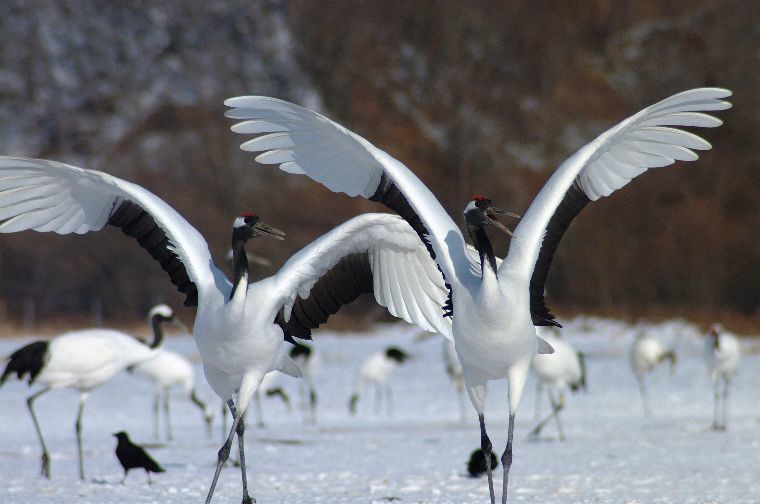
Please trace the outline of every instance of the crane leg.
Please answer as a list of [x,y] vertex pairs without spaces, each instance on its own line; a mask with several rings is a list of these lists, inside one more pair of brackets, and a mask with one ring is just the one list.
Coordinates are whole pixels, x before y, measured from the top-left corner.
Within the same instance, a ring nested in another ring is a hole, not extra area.
[[160,411],[160,392],[156,392],[154,396],[153,408],[154,430],[154,438],[158,439],[160,436],[160,421],[159,417]]
[[642,376],[638,376],[637,378],[644,411],[644,415],[647,417],[651,417],[651,411],[648,398],[646,387]]
[[310,416],[311,416],[310,423],[315,424],[317,423],[316,409],[317,407],[317,396],[316,392],[314,388],[310,386],[309,389],[309,394]]
[[393,415],[392,392],[391,388],[389,384],[385,385],[386,391],[386,405],[388,417]]
[[375,383],[375,414],[378,415],[381,413],[382,391],[381,385],[379,383]]
[[79,474],[81,480],[85,480],[84,465],[83,460],[82,437],[82,422],[83,410],[84,404],[88,396],[87,394],[80,394],[80,399],[77,417],[76,422],[76,432],[78,453],[79,465]]
[[43,438],[39,423],[33,408],[33,402],[40,396],[51,389],[47,387],[32,395],[27,400],[28,408],[31,414],[37,435],[42,448],[41,467],[41,473],[43,477],[50,479],[50,456]]
[[720,387],[720,383],[719,378],[714,381],[714,411],[712,429],[715,430],[720,430],[719,416],[720,400],[720,393],[719,389]]
[[[243,497],[242,504],[251,504],[256,501],[248,494],[247,474],[244,449],[244,436],[245,430],[244,413],[240,415],[239,422],[237,426],[236,433],[238,437],[239,451],[239,456],[243,490]],[[238,415],[233,402],[231,400],[227,403],[233,416],[237,418]]]
[[[559,404],[556,402],[551,394],[550,390],[547,390],[547,394],[549,398],[552,407],[552,411],[533,428],[529,434],[529,436],[533,437],[537,437],[540,433],[544,426],[553,418],[558,418],[558,414],[562,407],[561,403]],[[561,427],[561,423],[558,423],[558,428],[560,432],[560,438],[563,439],[564,437]]]
[[[206,499],[204,504],[210,504],[221,471],[230,454],[232,443],[242,416],[241,412],[237,412],[234,416],[232,427],[229,432],[225,441],[218,453],[218,460],[214,476]],[[247,503],[253,503],[253,502],[246,492],[243,502],[246,502],[245,497],[249,497]],[[229,400],[228,404],[233,401]]]
[[163,406],[164,410],[164,414],[167,432],[167,439],[171,442],[173,439],[172,430],[170,416],[170,398],[169,389],[164,392]]
[[557,427],[559,438],[561,441],[565,441],[565,436],[563,430],[562,424],[559,413],[564,407],[564,395],[561,389],[558,393],[558,399],[556,402],[550,391],[549,395],[550,401],[555,412],[554,415],[555,423]]
[[503,471],[503,483],[502,504],[507,504],[509,473],[513,457],[513,440],[514,420],[515,416],[512,412],[509,416],[508,435],[507,444],[505,450],[502,455],[501,460]]
[[724,386],[722,402],[723,401],[722,408],[722,430],[726,430],[729,410],[729,396],[730,378],[727,377],[724,381]]
[[488,481],[490,500],[491,504],[495,504],[495,496],[491,464],[492,444],[487,434],[484,420],[484,416],[481,412],[478,416],[479,420],[481,435],[481,449],[485,458],[486,469]]

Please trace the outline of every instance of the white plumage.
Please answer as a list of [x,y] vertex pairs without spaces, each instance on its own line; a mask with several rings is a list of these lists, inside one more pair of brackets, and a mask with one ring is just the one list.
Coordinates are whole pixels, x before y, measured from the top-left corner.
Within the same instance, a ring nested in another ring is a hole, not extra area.
[[[726,430],[728,418],[728,407],[730,383],[737,370],[741,356],[741,350],[738,339],[734,336],[726,332],[720,324],[713,324],[710,328],[705,343],[705,360],[710,378],[713,382],[714,392],[714,412],[712,428],[716,430]],[[723,385],[722,395],[720,389],[721,381]]]
[[535,400],[539,404],[542,389],[546,387],[549,400],[553,411],[544,419],[539,421],[530,434],[537,436],[548,421],[554,418],[558,431],[560,440],[564,440],[565,436],[559,416],[560,411],[564,408],[565,400],[565,389],[569,388],[575,391],[581,388],[585,388],[586,383],[585,366],[582,355],[568,342],[544,331],[541,336],[555,351],[551,354],[536,354],[532,361],[531,368],[538,382]]
[[[727,109],[731,105],[722,100],[732,94],[725,89],[703,88],[679,93],[639,112],[600,135],[561,164],[532,203],[514,232],[507,257],[497,269],[492,248],[483,228],[490,225],[505,229],[495,218],[500,211],[485,197],[474,198],[464,211],[468,231],[480,254],[481,269],[473,272],[462,233],[427,187],[403,164],[358,135],[318,113],[284,101],[267,97],[247,96],[227,99],[229,117],[243,121],[233,126],[235,133],[261,135],[241,145],[242,150],[260,152],[255,159],[260,163],[277,165],[288,173],[303,174],[337,192],[381,202],[403,215],[429,244],[431,254],[449,286],[453,308],[452,327],[437,331],[448,337],[453,335],[470,399],[478,413],[481,426],[481,444],[488,460],[491,444],[484,429],[483,410],[487,381],[506,377],[509,382],[509,427],[507,445],[502,458],[504,471],[502,501],[506,501],[508,475],[512,457],[513,421],[533,355],[542,350],[533,325],[556,325],[544,304],[543,288],[555,247],[572,219],[588,203],[613,192],[649,168],[665,166],[677,160],[695,160],[694,150],[711,148],[708,142],[675,126],[715,127],[722,121],[702,112]],[[441,317],[441,310],[423,313],[428,322]],[[495,501],[490,467],[488,472],[491,501]]]
[[373,353],[361,363],[357,371],[354,392],[349,401],[349,411],[355,415],[357,403],[366,386],[370,384],[374,386],[376,394],[375,407],[375,415],[380,412],[383,393],[385,391],[387,412],[390,416],[393,410],[392,405],[392,391],[388,379],[395,370],[409,358],[408,354],[395,347],[390,347],[384,350]]
[[648,395],[644,379],[646,374],[650,372],[656,367],[666,360],[670,360],[671,372],[673,371],[676,361],[676,355],[673,349],[667,348],[658,340],[640,331],[637,335],[631,347],[629,355],[629,361],[638,383],[644,411],[646,416],[651,416],[651,409],[649,404]]
[[[109,175],[54,162],[35,159],[0,157],[0,233],[28,230],[82,233],[113,225],[133,237],[159,261],[179,290],[187,295],[186,305],[197,306],[193,335],[202,358],[205,375],[213,390],[230,405],[235,417],[228,438],[219,453],[217,468],[207,499],[208,503],[236,431],[241,453],[244,501],[249,501],[245,468],[242,417],[266,372],[277,370],[296,376],[301,374],[282,346],[284,338],[309,337],[310,330],[326,320],[331,313],[363,292],[375,292],[378,301],[396,315],[427,328],[442,321],[423,318],[427,305],[439,305],[446,296],[437,273],[416,233],[399,217],[383,214],[368,214],[350,220],[322,236],[291,257],[275,275],[248,285],[248,267],[244,249],[246,241],[261,234],[282,238],[283,233],[262,223],[258,217],[249,213],[236,218],[232,229],[235,278],[231,282],[214,263],[203,236],[171,207],[144,188]],[[336,294],[319,281],[326,274],[341,287]],[[304,309],[314,312],[305,317]]]

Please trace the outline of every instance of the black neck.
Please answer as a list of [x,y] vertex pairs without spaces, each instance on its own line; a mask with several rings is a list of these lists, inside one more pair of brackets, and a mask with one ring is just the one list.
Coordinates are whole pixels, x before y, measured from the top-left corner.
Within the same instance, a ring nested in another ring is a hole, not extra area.
[[152,343],[150,344],[150,348],[156,348],[161,345],[164,337],[162,327],[163,317],[159,315],[154,315],[152,318],[152,325],[154,336]]
[[482,275],[485,275],[486,264],[490,266],[495,275],[497,270],[496,259],[491,242],[487,235],[483,226],[474,225],[468,223],[467,228],[474,246],[478,250],[480,257]]
[[233,287],[229,297],[232,299],[239,284],[244,281],[247,283],[248,273],[248,261],[245,249],[246,238],[240,237],[234,230],[233,232],[232,243],[234,279],[233,280]]

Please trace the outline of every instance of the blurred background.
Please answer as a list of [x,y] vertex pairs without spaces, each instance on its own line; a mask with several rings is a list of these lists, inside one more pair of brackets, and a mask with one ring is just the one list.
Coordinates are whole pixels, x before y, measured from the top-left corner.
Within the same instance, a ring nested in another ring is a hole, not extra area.
[[[760,320],[760,153],[760,3],[752,0],[717,1],[601,0],[550,2],[520,1],[198,1],[144,2],[74,1],[38,2],[0,1],[0,153],[53,159],[109,173],[143,185],[172,205],[203,233],[220,265],[229,247],[231,223],[240,212],[253,211],[288,234],[286,241],[251,241],[248,250],[271,260],[272,267],[255,266],[254,278],[270,275],[294,252],[330,228],[361,212],[386,210],[380,205],[331,193],[307,179],[255,165],[252,156],[237,149],[243,138],[230,133],[223,99],[242,94],[268,94],[312,107],[345,125],[403,161],[430,187],[457,221],[471,193],[486,193],[500,206],[521,214],[559,163],[600,132],[642,108],[679,91],[700,86],[724,86],[734,91],[734,108],[720,115],[726,125],[702,134],[716,147],[699,161],[648,173],[610,198],[589,206],[570,228],[558,252],[547,285],[549,306],[561,316],[584,312],[631,318],[683,316],[702,323],[720,319],[736,330],[751,330]],[[56,321],[121,324],[142,320],[147,309],[160,300],[179,308],[182,300],[156,262],[115,228],[84,236],[26,233],[0,236],[0,320],[14,327],[35,327]],[[350,307],[327,326],[365,323],[385,316],[369,299]],[[506,254],[507,242],[497,242],[497,253]],[[191,309],[179,313],[192,320]]]

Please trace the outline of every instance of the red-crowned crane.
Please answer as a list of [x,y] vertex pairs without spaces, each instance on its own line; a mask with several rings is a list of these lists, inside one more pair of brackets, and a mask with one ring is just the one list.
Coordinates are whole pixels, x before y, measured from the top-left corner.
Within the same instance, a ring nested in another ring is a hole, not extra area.
[[644,379],[646,373],[650,372],[656,367],[666,360],[670,362],[670,368],[672,373],[676,363],[676,355],[674,350],[670,348],[666,348],[662,343],[653,337],[647,335],[641,330],[636,336],[630,350],[629,358],[632,369],[637,379],[638,383],[645,416],[651,416],[651,411]]
[[445,288],[418,235],[400,217],[387,214],[366,214],[350,220],[327,233],[292,256],[276,274],[248,285],[248,262],[245,250],[246,242],[259,235],[283,239],[284,233],[263,223],[258,216],[248,213],[235,218],[231,230],[234,276],[231,282],[213,261],[206,241],[179,213],[145,188],[101,172],[39,159],[0,157],[0,232],[8,233],[26,230],[53,231],[61,234],[94,232],[110,224],[137,240],[160,264],[180,292],[186,294],[185,306],[197,307],[193,335],[202,359],[205,375],[214,392],[226,401],[234,418],[229,434],[218,454],[217,465],[206,501],[210,502],[223,464],[228,458],[235,434],[238,438],[244,503],[253,502],[248,492],[244,453],[244,414],[265,373],[276,369],[297,377],[301,373],[288,355],[282,341],[310,337],[311,330],[324,323],[331,314],[363,293],[371,293],[395,315],[432,331],[442,332],[447,324],[437,318],[424,316],[446,300]]
[[[452,318],[452,329],[443,334],[454,338],[470,399],[479,416],[482,448],[489,458],[491,443],[486,432],[483,414],[487,381],[508,378],[509,426],[503,461],[502,503],[507,501],[508,475],[511,464],[514,419],[533,355],[552,351],[537,338],[534,325],[559,325],[544,303],[544,286],[556,247],[571,221],[589,203],[614,192],[648,169],[672,164],[676,160],[692,161],[698,158],[694,150],[709,149],[711,144],[696,135],[673,126],[716,127],[723,122],[703,112],[728,109],[730,91],[717,88],[699,88],[677,94],[644,109],[601,134],[562,163],[536,197],[515,230],[507,256],[499,268],[486,228],[510,232],[497,218],[505,213],[483,195],[474,196],[464,209],[466,231],[480,255],[480,265],[470,262],[462,232],[430,191],[404,164],[358,135],[322,115],[286,101],[268,97],[243,96],[226,100],[228,117],[242,121],[231,128],[237,133],[259,135],[240,146],[243,150],[257,152],[256,162],[277,165],[285,172],[306,175],[333,191],[381,202],[401,215],[419,234],[439,268],[450,294],[444,313]],[[496,502],[490,469],[488,476],[491,503]]]
[[[705,361],[707,365],[709,374],[714,386],[714,412],[712,430],[727,430],[729,392],[730,382],[737,369],[741,356],[741,351],[738,339],[734,336],[726,332],[721,324],[714,324],[709,328],[705,344]],[[721,395],[720,387],[722,381],[723,390]]]
[[156,356],[163,340],[162,323],[176,320],[169,306],[160,305],[150,310],[149,317],[154,333],[152,342],[148,344],[120,331],[96,328],[67,332],[48,341],[35,341],[15,351],[10,357],[0,380],[1,386],[14,372],[20,380],[28,374],[29,386],[36,382],[43,384],[43,388],[29,397],[27,403],[42,450],[41,474],[50,479],[50,458],[33,405],[35,400],[52,389],[69,387],[79,390],[79,405],[75,427],[78,453],[80,479],[85,480],[82,444],[82,419],[84,405],[93,389],[111,380],[115,375],[131,366],[150,360]]

